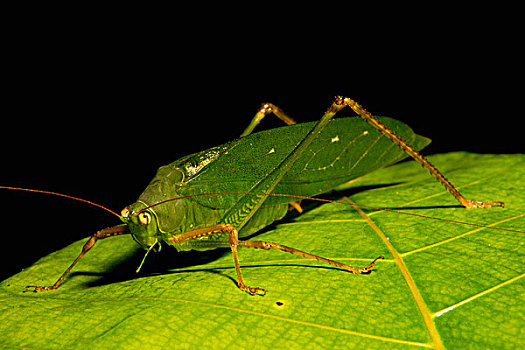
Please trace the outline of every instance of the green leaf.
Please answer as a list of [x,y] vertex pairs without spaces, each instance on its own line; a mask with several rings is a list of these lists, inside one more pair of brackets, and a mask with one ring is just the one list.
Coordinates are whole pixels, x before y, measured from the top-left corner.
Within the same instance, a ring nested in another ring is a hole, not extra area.
[[304,214],[290,213],[285,219],[261,233],[256,239],[272,241],[357,266],[366,265],[377,255],[386,255],[370,275],[354,275],[321,263],[276,251],[240,250],[240,257],[243,275],[247,285],[269,289],[266,296],[250,296],[236,288],[236,276],[229,250],[198,253],[175,253],[170,247],[149,256],[140,274],[134,273],[144,254],[128,235],[100,241],[79,263],[71,276],[56,292],[23,293],[26,284],[52,284],[77,255],[85,241],[77,242],[40,260],[35,265],[0,283],[0,344],[5,347],[56,348],[239,348],[306,349],[310,348],[385,349],[437,348],[456,349],[514,349],[524,345],[525,295],[524,231],[525,225],[525,155],[484,155],[453,153],[429,157],[468,199],[505,201],[506,208],[464,209],[431,177],[414,162],[407,162],[372,173],[349,184],[340,195],[349,195],[354,203],[396,209],[404,212],[519,231],[511,232],[394,213],[334,204],[303,203]]

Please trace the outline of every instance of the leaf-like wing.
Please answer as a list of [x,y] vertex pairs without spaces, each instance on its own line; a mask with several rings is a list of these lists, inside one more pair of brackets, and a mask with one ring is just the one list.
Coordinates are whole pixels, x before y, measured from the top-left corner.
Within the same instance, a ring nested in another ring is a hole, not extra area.
[[[379,132],[358,117],[352,118],[338,118],[331,120],[328,124],[299,158],[272,193],[312,196],[332,190],[336,186],[408,157],[405,153]],[[214,192],[248,191],[275,169],[291,151],[312,129],[316,122],[311,122],[267,130],[253,134],[230,144],[227,150],[191,178],[179,189],[182,195]],[[431,141],[414,133],[406,124],[391,118],[379,117],[381,121],[417,149],[422,149]],[[199,197],[194,200],[199,203],[222,208],[229,208],[237,201],[239,196],[229,195],[220,200],[212,197]],[[292,201],[288,198],[272,198],[267,199],[267,205]]]

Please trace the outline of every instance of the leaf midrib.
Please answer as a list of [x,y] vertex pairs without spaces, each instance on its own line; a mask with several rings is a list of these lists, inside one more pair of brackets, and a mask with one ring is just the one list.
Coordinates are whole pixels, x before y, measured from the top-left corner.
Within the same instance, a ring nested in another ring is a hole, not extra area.
[[426,304],[401,256],[390,242],[387,237],[372,220],[368,217],[366,213],[353,202],[349,198],[345,197],[348,202],[353,205],[354,209],[363,217],[368,224],[376,233],[386,246],[394,258],[396,264],[406,282],[411,293],[422,316],[428,332],[432,340],[432,347],[436,349],[444,349],[444,347],[430,312]]

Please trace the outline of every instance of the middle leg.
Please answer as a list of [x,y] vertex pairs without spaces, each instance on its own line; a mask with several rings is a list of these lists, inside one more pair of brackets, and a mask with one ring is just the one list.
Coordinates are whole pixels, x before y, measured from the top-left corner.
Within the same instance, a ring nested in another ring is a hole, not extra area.
[[243,132],[240,137],[244,137],[252,133],[254,129],[261,121],[265,116],[271,113],[278,117],[280,119],[287,125],[296,124],[295,120],[288,116],[283,110],[276,106],[270,103],[265,103],[261,105],[261,106],[255,116],[251,121],[248,127]]
[[[238,235],[238,231],[230,224],[218,224],[212,226],[191,230],[174,236],[169,240],[169,244],[176,245],[188,242],[190,246],[211,249],[219,248],[229,246],[232,252],[237,276],[238,286],[240,289],[250,294],[257,294],[260,290],[265,295],[267,290],[257,287],[250,287],[245,284],[241,273],[237,250],[239,244]],[[228,241],[220,240],[196,241],[199,238],[224,233],[228,233]]]
[[375,262],[379,259],[384,259],[384,256],[379,256],[374,259],[369,265],[361,267],[356,267],[338,262],[333,260],[298,250],[298,249],[293,248],[276,243],[264,241],[240,241],[239,246],[247,248],[262,249],[266,250],[275,249],[285,252],[313,259],[337,266],[353,273],[360,274],[364,274],[369,272],[374,268]]
[[375,264],[378,259],[384,259],[383,255],[376,257],[368,266],[356,267],[339,262],[276,243],[261,241],[238,241],[238,231],[230,224],[218,224],[211,226],[197,229],[185,232],[170,238],[169,243],[173,245],[181,244],[190,241],[207,236],[224,233],[228,234],[228,241],[221,240],[199,241],[195,241],[195,246],[205,247],[211,249],[228,246],[231,248],[238,281],[238,287],[242,290],[250,294],[257,294],[259,291],[266,295],[266,289],[257,287],[253,288],[246,285],[243,280],[237,251],[237,247],[260,249],[268,250],[275,249],[285,252],[313,259],[337,266],[353,273],[360,274],[367,273],[372,270]]

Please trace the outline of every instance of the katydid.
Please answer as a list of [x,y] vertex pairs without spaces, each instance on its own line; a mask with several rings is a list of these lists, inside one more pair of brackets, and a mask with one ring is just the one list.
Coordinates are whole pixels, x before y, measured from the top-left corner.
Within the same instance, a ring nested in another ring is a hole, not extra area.
[[[80,254],[52,286],[26,286],[37,292],[57,289],[83,255],[93,247],[97,240],[130,233],[134,240],[148,252],[160,248],[161,242],[174,246],[179,251],[231,248],[239,288],[250,294],[267,294],[265,289],[246,285],[243,281],[237,248],[274,249],[322,261],[357,274],[368,273],[382,256],[375,257],[368,266],[354,267],[276,243],[238,239],[254,233],[284,216],[291,204],[300,209],[296,203],[298,198],[308,198],[330,191],[339,185],[410,156],[426,169],[466,208],[489,208],[497,205],[504,207],[503,202],[496,201],[486,202],[465,199],[453,185],[429,162],[417,152],[431,141],[416,134],[406,125],[393,119],[374,117],[353,100],[338,96],[318,122],[297,124],[280,109],[269,103],[263,105],[240,138],[201,152],[187,156],[161,168],[136,202],[124,208],[119,216],[124,224],[97,231],[85,244]],[[282,119],[288,126],[253,133],[254,129],[263,117],[271,113]],[[333,118],[345,105],[355,111],[366,123],[358,118]]]

